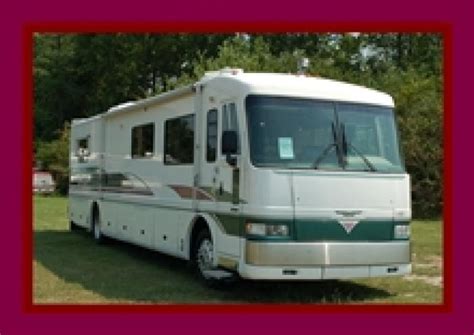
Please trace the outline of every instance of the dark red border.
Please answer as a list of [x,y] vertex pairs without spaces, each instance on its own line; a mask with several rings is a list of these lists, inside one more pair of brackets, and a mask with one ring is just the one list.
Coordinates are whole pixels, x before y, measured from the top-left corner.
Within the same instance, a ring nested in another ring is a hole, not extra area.
[[453,287],[453,209],[453,119],[453,34],[452,27],[449,25],[443,33],[444,41],[443,64],[444,109],[443,128],[443,147],[444,151],[443,174],[443,252],[443,278],[444,282],[443,303],[450,311],[452,307]]
[[[23,59],[23,66],[22,70],[24,90],[23,94],[24,98],[24,108],[22,124],[24,128],[22,147],[24,158],[22,176],[29,176],[32,170],[33,140],[33,87],[33,41],[31,28],[27,28],[22,31],[22,38],[24,54]],[[33,299],[33,219],[32,192],[32,178],[23,178],[23,197],[22,202],[24,206],[22,226],[23,256],[23,291],[24,289],[23,302],[26,310],[31,310]]]
[[76,22],[64,21],[66,22],[57,21],[53,22],[32,22],[25,25],[24,29],[30,32],[73,33],[77,32],[84,33],[115,33],[119,32],[134,33],[156,32],[161,33],[223,33],[246,32],[262,33],[305,32],[350,32],[354,31],[363,32],[402,32],[413,33],[417,32],[436,33],[446,33],[451,32],[451,24],[438,21],[419,21],[415,22],[401,21],[346,22],[318,22],[310,21],[288,22],[283,21],[249,22],[218,21],[208,22],[193,21],[183,22],[134,22],[124,21],[92,22],[84,21]]
[[307,22],[292,23],[286,22],[273,22],[251,23],[226,22],[202,23],[198,22],[176,23],[130,22],[31,22],[23,26],[23,42],[24,58],[23,63],[24,95],[24,126],[25,133],[23,145],[25,156],[23,164],[23,176],[29,176],[32,168],[32,133],[33,105],[32,58],[33,54],[32,35],[36,32],[48,33],[99,32],[104,33],[127,32],[193,33],[232,32],[236,31],[262,33],[293,32],[405,32],[409,33],[422,32],[441,33],[444,39],[444,185],[443,193],[444,201],[443,217],[444,221],[444,233],[443,237],[444,251],[444,291],[442,304],[372,304],[368,305],[358,304],[344,305],[326,304],[322,305],[294,304],[277,305],[273,304],[205,304],[159,305],[138,304],[134,305],[104,304],[97,305],[47,304],[33,304],[32,261],[33,257],[32,196],[31,178],[25,178],[23,183],[24,191],[23,203],[25,207],[22,230],[24,246],[23,263],[23,309],[29,313],[184,313],[299,313],[444,313],[452,311],[453,282],[452,277],[452,166],[453,162],[452,149],[453,104],[452,91],[452,71],[453,33],[451,24],[436,22],[366,22],[360,23],[338,22],[325,23]]

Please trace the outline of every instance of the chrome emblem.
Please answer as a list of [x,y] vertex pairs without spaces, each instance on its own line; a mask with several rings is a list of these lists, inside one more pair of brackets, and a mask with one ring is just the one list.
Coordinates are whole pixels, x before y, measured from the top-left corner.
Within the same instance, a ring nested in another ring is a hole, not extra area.
[[354,220],[340,220],[339,222],[346,232],[348,234],[352,233],[351,232],[359,222],[360,221]]
[[357,215],[359,215],[363,212],[360,210],[336,210],[335,213],[342,216],[349,217],[353,217]]

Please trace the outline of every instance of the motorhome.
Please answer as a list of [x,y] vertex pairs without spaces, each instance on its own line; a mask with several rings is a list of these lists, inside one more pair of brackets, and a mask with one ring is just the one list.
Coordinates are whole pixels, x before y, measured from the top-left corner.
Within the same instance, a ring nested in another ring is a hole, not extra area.
[[191,85],[142,100],[120,104],[92,118],[73,120],[70,149],[70,167],[69,218],[72,229],[79,226],[89,229],[98,242],[107,237],[125,241],[191,261],[202,278],[209,281],[236,276],[249,279],[280,280],[311,280],[405,275],[411,272],[410,238],[411,201],[409,176],[405,171],[394,112],[394,101],[388,94],[352,84],[300,74],[248,73],[238,69],[226,69],[208,73]]

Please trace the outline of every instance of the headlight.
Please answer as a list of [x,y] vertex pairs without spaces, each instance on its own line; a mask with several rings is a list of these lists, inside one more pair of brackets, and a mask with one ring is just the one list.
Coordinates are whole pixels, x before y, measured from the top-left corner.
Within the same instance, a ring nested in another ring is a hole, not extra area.
[[289,230],[287,225],[270,225],[259,223],[247,223],[246,226],[246,232],[248,235],[267,236],[288,236],[289,234]]
[[394,230],[394,238],[397,239],[408,239],[410,236],[410,226],[408,225],[395,225]]

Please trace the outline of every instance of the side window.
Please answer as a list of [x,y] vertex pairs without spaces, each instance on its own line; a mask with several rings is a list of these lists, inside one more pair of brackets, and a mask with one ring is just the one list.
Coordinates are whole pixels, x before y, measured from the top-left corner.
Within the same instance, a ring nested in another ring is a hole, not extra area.
[[109,192],[132,193],[146,195],[151,195],[153,194],[150,190],[147,184],[141,179],[135,175],[130,173],[111,172],[104,175],[103,185],[105,189]]
[[218,117],[218,113],[217,109],[212,109],[208,111],[207,118],[207,143],[206,156],[207,162],[215,162],[216,158],[217,150],[217,135]]
[[164,142],[165,150],[164,163],[168,165],[191,164],[194,162],[194,115],[188,115],[165,121],[165,137]]
[[154,123],[150,123],[143,125],[137,126],[132,128],[131,141],[131,151],[132,158],[151,158],[154,153]]
[[239,129],[238,125],[237,112],[235,103],[228,103],[230,104],[223,105],[222,108],[222,132],[228,130],[235,130],[237,134],[238,138],[238,146],[237,153],[240,154],[240,146]]
[[95,168],[81,168],[77,169],[72,169],[70,177],[70,186],[91,186],[95,187],[99,186],[101,173],[99,169]]

